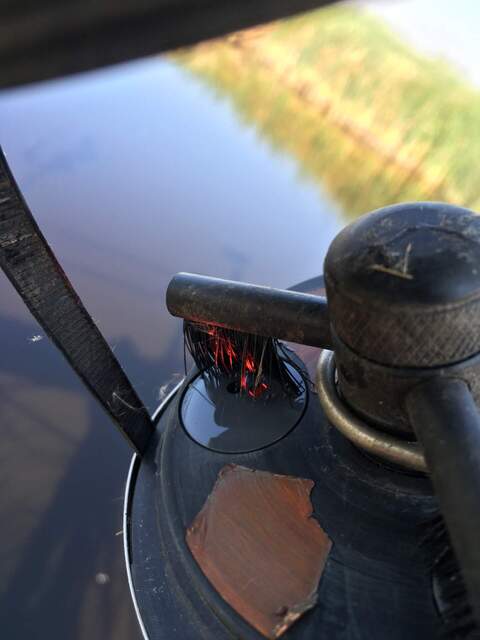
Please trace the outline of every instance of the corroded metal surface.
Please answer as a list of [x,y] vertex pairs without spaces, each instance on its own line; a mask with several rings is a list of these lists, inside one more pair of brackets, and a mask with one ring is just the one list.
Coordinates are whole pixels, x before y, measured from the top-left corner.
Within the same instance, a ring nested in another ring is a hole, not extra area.
[[190,550],[205,574],[221,595],[238,613],[267,638],[278,638],[300,617],[316,603],[318,586],[331,546],[331,541],[312,515],[310,496],[314,483],[310,480],[265,472],[231,464],[224,467],[219,473],[216,484],[201,510],[188,530],[186,538]]

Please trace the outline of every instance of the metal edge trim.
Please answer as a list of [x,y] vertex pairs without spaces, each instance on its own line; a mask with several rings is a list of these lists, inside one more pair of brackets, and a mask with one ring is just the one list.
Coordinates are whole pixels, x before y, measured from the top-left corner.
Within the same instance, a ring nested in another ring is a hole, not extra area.
[[[132,458],[129,469],[126,482],[124,503],[123,510],[123,541],[124,557],[129,588],[132,601],[139,626],[144,640],[150,640],[142,619],[135,593],[131,568],[129,514],[131,504],[133,496],[133,491],[135,480],[141,461],[141,456],[135,453]],[[156,422],[165,408],[184,382],[183,378],[170,392],[156,409],[152,415],[152,421]]]

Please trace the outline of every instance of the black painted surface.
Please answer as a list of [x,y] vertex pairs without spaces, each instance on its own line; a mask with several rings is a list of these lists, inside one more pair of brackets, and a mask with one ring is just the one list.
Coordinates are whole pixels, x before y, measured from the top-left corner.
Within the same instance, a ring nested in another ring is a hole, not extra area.
[[466,382],[453,377],[449,378],[436,377],[418,386],[409,393],[406,402],[412,425],[425,452],[425,456],[441,509],[468,592],[467,599],[472,607],[477,624],[480,619],[480,551],[478,543],[478,531],[480,527],[479,497],[480,493],[480,417],[477,406]]
[[272,379],[267,397],[252,398],[247,392],[240,393],[237,384],[232,393],[232,384],[226,376],[215,385],[210,384],[200,375],[192,382],[183,397],[180,414],[181,422],[185,430],[193,440],[212,450],[228,453],[244,452],[259,449],[284,437],[298,422],[301,418],[307,402],[307,380],[303,380],[299,371],[287,363],[287,369],[299,388],[298,396],[289,396],[285,393],[279,380]]
[[345,344],[364,358],[393,367],[423,368],[451,365],[480,352],[480,273],[478,269],[480,258],[480,220],[477,214],[468,209],[438,202],[418,202],[385,207],[362,217],[344,229],[330,246],[325,262],[325,274],[330,320],[336,334]]
[[260,635],[241,619],[215,592],[194,561],[185,543],[185,534],[213,487],[218,473],[224,465],[231,463],[281,474],[313,479],[315,483],[312,495],[315,516],[334,544],[320,583],[318,604],[286,633],[285,638],[311,639],[325,637],[346,640],[423,639],[441,637],[441,626],[434,603],[430,571],[432,561],[430,549],[421,543],[424,536],[424,523],[436,509],[429,482],[425,477],[408,475],[389,470],[368,459],[351,445],[340,433],[326,423],[316,398],[312,399],[302,420],[290,434],[279,442],[258,452],[229,455],[208,451],[187,437],[178,420],[180,390],[167,407],[158,424],[158,439],[151,441],[145,462],[140,465],[133,492],[130,529],[133,580],[143,621],[151,640],[161,640],[174,637],[190,640],[197,638],[238,638],[261,639]]

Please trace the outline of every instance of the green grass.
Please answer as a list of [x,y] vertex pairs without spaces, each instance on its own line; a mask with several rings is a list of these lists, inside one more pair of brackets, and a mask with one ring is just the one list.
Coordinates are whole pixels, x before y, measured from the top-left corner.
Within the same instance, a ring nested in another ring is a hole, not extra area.
[[254,125],[277,148],[287,151],[296,157],[304,173],[317,179],[341,205],[349,217],[390,203],[414,199],[439,199],[474,208],[480,208],[480,93],[454,74],[444,63],[424,58],[408,47],[377,19],[353,7],[336,6],[262,28],[205,44],[176,54],[175,59],[221,94],[229,97],[244,120]]

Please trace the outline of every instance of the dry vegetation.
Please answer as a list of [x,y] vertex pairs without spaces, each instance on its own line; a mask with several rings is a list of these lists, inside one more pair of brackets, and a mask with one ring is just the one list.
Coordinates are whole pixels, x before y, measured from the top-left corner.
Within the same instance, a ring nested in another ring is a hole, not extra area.
[[350,217],[392,202],[417,199],[442,200],[480,209],[480,93],[458,78],[444,63],[428,60],[412,51],[375,18],[351,7],[337,6],[198,46],[175,55],[179,62],[222,94],[230,97],[241,115],[260,130],[274,146],[289,152],[297,158],[304,172],[319,180]]

